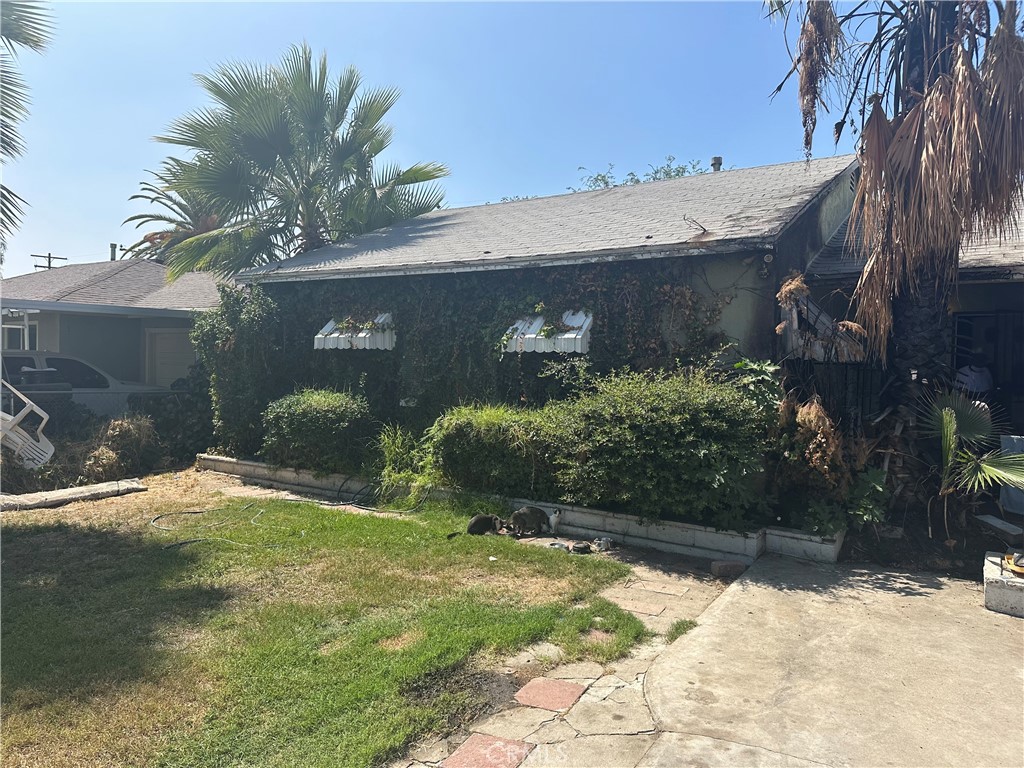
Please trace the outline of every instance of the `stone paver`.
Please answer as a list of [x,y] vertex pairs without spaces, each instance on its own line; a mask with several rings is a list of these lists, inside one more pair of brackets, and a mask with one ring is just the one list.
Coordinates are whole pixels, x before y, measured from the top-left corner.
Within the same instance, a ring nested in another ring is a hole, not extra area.
[[585,735],[625,735],[651,732],[656,728],[644,698],[642,686],[636,685],[613,690],[603,700],[585,697],[565,715],[566,721],[578,732]]
[[[652,733],[630,736],[601,735],[589,736],[582,736],[573,740],[554,744],[539,744],[522,764],[522,768],[634,768],[656,740]],[[683,768],[682,763],[676,768]]]
[[[535,644],[505,662],[504,671],[520,677],[542,675],[532,679],[514,695],[518,706],[491,714],[470,726],[471,737],[441,764],[450,768],[472,765],[476,768],[511,767],[521,760],[524,768],[543,766],[585,766],[589,768],[634,768],[655,742],[654,722],[643,695],[643,684],[653,661],[668,647],[663,639],[657,638],[636,648],[624,659],[605,665],[594,662],[564,663],[549,669],[563,657],[561,649],[549,643]],[[660,633],[680,618],[695,619],[726,586],[706,573],[709,563],[626,549],[610,555],[630,563],[635,575],[601,593]],[[447,743],[438,741],[412,748],[404,765],[437,765],[447,749]],[[538,539],[524,542],[545,545],[551,539]]]
[[527,736],[524,740],[533,743],[540,744],[553,743],[572,740],[578,735],[576,731],[562,719],[557,719],[543,725],[533,733]]
[[444,759],[450,753],[450,748],[447,739],[433,739],[428,741],[417,744],[410,750],[408,757],[416,761],[423,763],[435,763]]
[[555,713],[547,709],[540,709],[535,707],[523,706],[504,710],[493,715],[472,727],[472,731],[507,739],[522,740],[536,731],[542,725],[550,721],[555,717]]
[[514,740],[502,739],[482,734],[474,733],[449,757],[441,764],[445,768],[516,768],[536,745]]
[[515,698],[520,704],[555,711],[565,710],[572,706],[586,690],[584,686],[564,680],[545,678],[533,678],[515,694]]
[[537,665],[557,662],[565,655],[560,647],[548,642],[541,642],[530,646],[506,661],[505,666],[508,671],[515,671]]

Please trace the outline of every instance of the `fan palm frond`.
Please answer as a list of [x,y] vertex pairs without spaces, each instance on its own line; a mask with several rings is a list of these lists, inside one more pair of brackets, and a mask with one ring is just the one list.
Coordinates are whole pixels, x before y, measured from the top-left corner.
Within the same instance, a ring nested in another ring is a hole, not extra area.
[[[430,210],[440,204],[444,194],[433,183],[449,172],[439,163],[418,163],[405,168],[393,164],[377,169],[374,161],[391,143],[392,129],[384,120],[400,96],[396,88],[362,90],[359,72],[350,66],[332,81],[325,56],[315,58],[307,45],[290,48],[278,65],[228,64],[196,79],[214,104],[176,119],[158,140],[191,150],[192,160],[178,162],[172,177],[157,190],[145,187],[138,196],[166,209],[159,215],[181,216],[184,224],[170,237],[150,238],[149,247],[161,249],[175,276],[191,269],[206,269],[225,274],[284,258]],[[219,213],[218,225],[210,231],[196,227],[189,194]],[[150,223],[168,223],[153,216]],[[143,223],[144,215],[129,220]]]
[[1024,490],[1024,454],[1007,454],[1000,451],[992,451],[981,456],[977,456],[968,452],[961,452],[958,458],[958,468],[956,480],[957,486],[968,492],[986,491],[996,486],[1007,486]]
[[[15,67],[16,58],[21,49],[42,52],[52,39],[53,27],[50,15],[44,4],[30,0],[4,0],[0,5],[0,40],[4,49],[0,52],[0,159],[9,162],[23,153],[25,145],[19,131],[19,125],[29,114],[29,90]],[[6,242],[19,226],[26,202],[6,186],[0,188],[0,264],[6,249]]]

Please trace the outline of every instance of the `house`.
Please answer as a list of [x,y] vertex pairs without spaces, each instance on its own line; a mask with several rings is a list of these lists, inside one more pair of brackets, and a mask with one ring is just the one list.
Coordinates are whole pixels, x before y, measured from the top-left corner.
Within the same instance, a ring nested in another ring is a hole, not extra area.
[[[979,237],[964,245],[960,258],[958,287],[950,306],[951,317],[948,368],[952,377],[978,353],[984,356],[997,389],[994,398],[1003,408],[1015,430],[1024,430],[1024,234],[1018,227],[1003,236]],[[814,302],[829,317],[843,317],[849,308],[849,298],[867,260],[857,247],[858,237],[848,238],[848,221],[844,221],[827,243],[809,262],[803,271]],[[871,390],[880,384],[880,376],[874,375],[870,384],[864,379],[865,371],[852,369],[848,372],[860,381],[854,387],[871,398]],[[1017,219],[1024,224],[1024,210]]]
[[534,387],[543,362],[568,352],[587,356],[598,370],[623,366],[648,367],[684,362],[724,342],[732,343],[732,354],[764,358],[776,353],[777,289],[783,276],[806,265],[829,241],[850,212],[854,157],[838,157],[718,172],[604,190],[439,211],[241,274],[239,283],[259,283],[282,307],[283,390],[300,383],[363,385],[382,400],[437,408],[467,399],[501,397],[522,403],[544,395]]
[[73,355],[95,365],[117,379],[166,386],[185,375],[196,359],[188,337],[194,311],[215,308],[219,302],[216,279],[208,274],[190,273],[169,284],[165,266],[153,260],[127,260],[74,264],[3,279],[0,283],[3,351],[32,349]]

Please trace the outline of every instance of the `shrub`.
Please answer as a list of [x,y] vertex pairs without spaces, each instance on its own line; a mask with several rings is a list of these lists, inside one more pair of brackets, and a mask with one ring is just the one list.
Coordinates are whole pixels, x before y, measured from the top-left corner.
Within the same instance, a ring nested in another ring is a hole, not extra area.
[[184,387],[169,394],[147,395],[133,395],[129,402],[134,411],[145,414],[152,419],[164,455],[171,465],[194,461],[196,454],[208,450],[213,444],[213,414],[210,396],[210,379],[201,363],[191,367]]
[[544,422],[544,412],[507,406],[459,406],[448,411],[427,430],[424,440],[425,460],[430,469],[437,471],[446,481],[466,490],[514,496],[555,499],[558,495],[549,456],[550,448]]
[[345,471],[356,472],[360,470],[370,431],[370,417],[368,405],[364,397],[346,392],[307,389],[272,402],[263,414],[262,422],[265,435],[261,452],[262,457],[273,464],[311,470],[322,473]]
[[273,365],[278,318],[276,305],[257,285],[242,289],[220,286],[220,307],[197,315],[191,337],[201,363],[209,374],[214,433],[222,450],[234,456],[253,456],[259,451],[262,437],[261,415],[275,392],[276,382]]
[[755,484],[760,480],[768,426],[764,411],[750,393],[708,370],[700,369],[688,374],[624,373],[597,379],[595,391],[563,403],[551,403],[544,409],[545,421],[555,447],[558,482],[567,501],[629,512],[648,519],[672,517],[724,527],[744,527],[750,524],[749,509],[760,496]]

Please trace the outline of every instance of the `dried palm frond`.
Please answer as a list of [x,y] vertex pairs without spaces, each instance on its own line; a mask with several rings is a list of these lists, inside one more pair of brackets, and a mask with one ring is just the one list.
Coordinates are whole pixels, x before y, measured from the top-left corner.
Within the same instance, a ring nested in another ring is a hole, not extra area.
[[835,64],[840,55],[843,32],[831,2],[820,0],[809,0],[802,24],[799,42],[799,92],[804,133],[804,146],[806,155],[810,157],[814,131],[816,126],[818,105],[823,101],[822,92],[830,78],[834,75]]
[[785,309],[792,309],[800,299],[809,295],[810,291],[801,273],[795,271],[790,273],[785,282],[781,286],[776,298],[781,307]]
[[853,321],[844,320],[837,323],[839,330],[861,337],[866,337],[867,333],[863,326]]
[[[865,329],[869,352],[884,361],[894,320],[893,301],[903,296],[924,297],[942,307],[956,282],[960,250],[965,240],[981,235],[1001,237],[1021,225],[1014,216],[1024,203],[1024,39],[1018,26],[1018,4],[1013,0],[993,6],[982,2],[881,2],[871,11],[862,3],[838,16],[829,2],[807,3],[799,38],[800,101],[807,148],[815,125],[813,111],[839,73],[849,77],[839,126],[849,118],[857,100],[864,107],[859,151],[860,169],[849,228],[853,246],[868,257],[856,289],[857,321]],[[873,33],[855,45],[842,44],[847,26],[860,27],[869,16],[877,26]]]
[[1020,225],[1014,218],[1024,199],[1024,80],[1024,40],[1016,29],[1018,11],[1016,2],[1006,2],[1001,20],[987,46],[980,68],[980,77],[984,85],[981,126],[986,162],[975,167],[976,176],[978,228],[982,234],[1004,236]]

